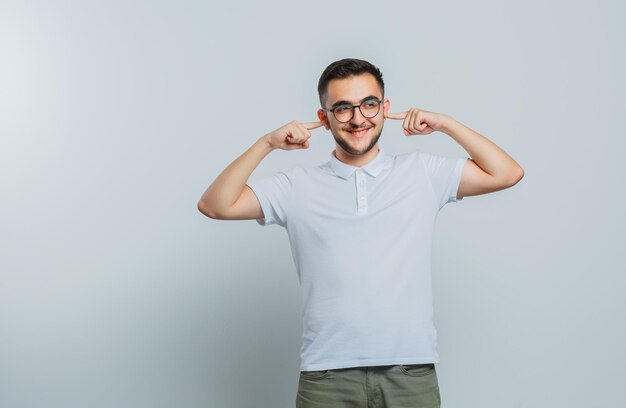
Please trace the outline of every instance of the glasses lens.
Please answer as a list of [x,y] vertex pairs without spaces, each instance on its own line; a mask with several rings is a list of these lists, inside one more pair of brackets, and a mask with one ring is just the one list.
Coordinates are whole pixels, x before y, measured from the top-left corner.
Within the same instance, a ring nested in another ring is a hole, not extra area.
[[351,119],[353,110],[351,106],[347,104],[343,104],[345,105],[340,105],[335,108],[334,113],[334,114],[336,118],[339,122],[346,122],[350,120]]
[[368,118],[371,118],[377,115],[379,110],[380,104],[378,100],[366,100],[361,103],[360,108],[362,115]]

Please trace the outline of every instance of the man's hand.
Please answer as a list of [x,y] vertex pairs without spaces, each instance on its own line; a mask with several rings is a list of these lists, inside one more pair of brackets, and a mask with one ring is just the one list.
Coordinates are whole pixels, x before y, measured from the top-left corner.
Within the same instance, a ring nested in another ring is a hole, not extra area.
[[305,122],[293,121],[271,132],[264,136],[268,144],[274,149],[278,148],[285,150],[305,149],[309,147],[308,139],[310,138],[311,134],[310,130],[323,126],[325,124],[321,121],[313,122]]
[[405,136],[414,135],[427,135],[435,131],[441,131],[449,119],[447,115],[412,108],[408,111],[399,113],[385,113],[383,117],[391,119],[404,119],[403,126]]

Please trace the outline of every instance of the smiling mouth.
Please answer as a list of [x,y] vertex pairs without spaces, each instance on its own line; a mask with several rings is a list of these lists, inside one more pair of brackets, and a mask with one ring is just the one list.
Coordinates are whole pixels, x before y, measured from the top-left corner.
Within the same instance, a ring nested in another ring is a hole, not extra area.
[[347,132],[352,134],[353,136],[358,137],[365,135],[371,128],[372,127],[367,127],[369,128],[358,129],[354,129],[346,130]]

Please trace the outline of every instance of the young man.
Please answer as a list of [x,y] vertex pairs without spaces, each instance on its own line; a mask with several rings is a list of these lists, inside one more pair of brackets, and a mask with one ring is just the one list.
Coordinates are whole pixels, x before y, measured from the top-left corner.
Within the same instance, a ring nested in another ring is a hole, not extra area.
[[[435,367],[438,360],[432,307],[430,259],[432,235],[437,214],[445,204],[470,196],[493,192],[513,186],[523,177],[523,170],[513,159],[489,140],[446,115],[413,108],[403,113],[389,113],[390,100],[384,97],[384,84],[380,70],[364,60],[344,59],[331,63],[321,75],[318,86],[321,107],[317,122],[291,122],[263,136],[222,172],[201,197],[197,209],[213,219],[256,219],[260,225],[278,224],[288,230],[293,256],[303,293],[303,335],[297,407],[423,407],[440,407],[440,396]],[[332,133],[337,145],[328,162],[314,167],[296,167],[259,180],[247,180],[263,158],[276,149],[290,150],[308,148],[311,130],[323,126]],[[387,154],[378,144],[386,119],[403,120],[404,135],[426,135],[436,131],[445,133],[461,145],[471,157],[446,157],[419,151],[397,155]]]

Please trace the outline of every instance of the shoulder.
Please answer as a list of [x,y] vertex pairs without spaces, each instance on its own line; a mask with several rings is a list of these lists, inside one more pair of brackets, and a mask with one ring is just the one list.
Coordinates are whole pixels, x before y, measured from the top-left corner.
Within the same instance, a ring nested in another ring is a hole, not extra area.
[[402,166],[413,166],[418,165],[421,160],[422,160],[422,156],[423,152],[419,149],[409,152],[402,153],[395,155],[389,155],[388,157],[392,159],[397,165]]
[[320,170],[317,168],[320,166],[304,166],[298,165],[278,171],[274,174],[274,177],[282,180],[287,183],[291,186],[296,185],[306,184],[308,180],[310,180],[315,177],[315,174],[319,174]]

